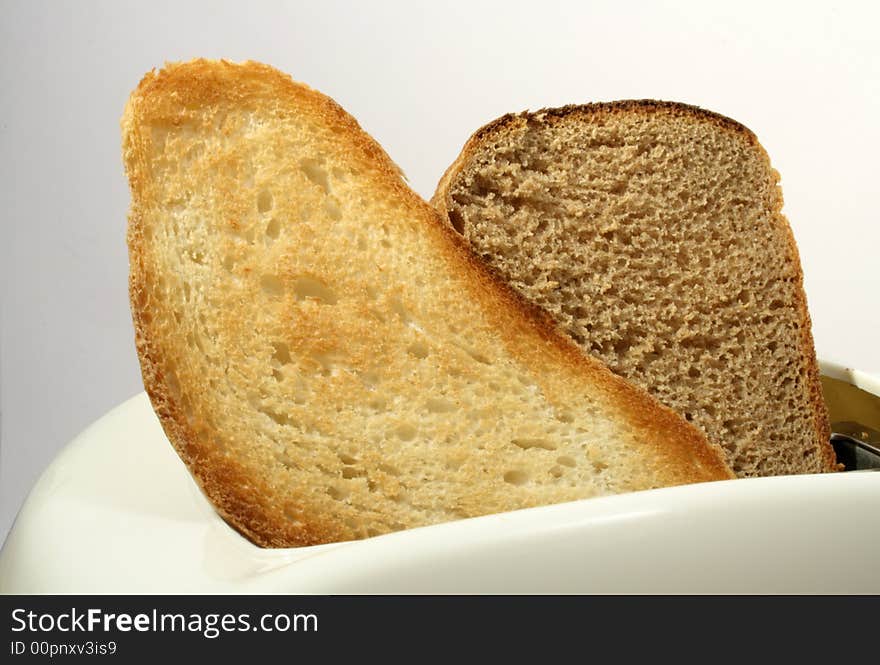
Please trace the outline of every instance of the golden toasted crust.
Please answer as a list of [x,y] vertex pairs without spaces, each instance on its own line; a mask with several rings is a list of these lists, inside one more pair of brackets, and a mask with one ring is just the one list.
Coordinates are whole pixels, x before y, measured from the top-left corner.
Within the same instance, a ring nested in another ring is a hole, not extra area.
[[[656,114],[697,119],[711,123],[720,129],[742,138],[756,151],[768,172],[773,172],[769,157],[753,132],[743,125],[725,116],[695,106],[674,102],[643,99],[594,103],[542,109],[537,111],[506,114],[476,130],[465,144],[457,158],[446,170],[440,180],[431,201],[452,230],[456,223],[451,215],[453,186],[464,170],[474,159],[478,152],[488,149],[494,141],[503,136],[513,128],[538,120],[551,124],[565,118],[582,118],[586,123],[598,117],[631,114]],[[823,469],[827,471],[841,470],[829,441],[830,425],[821,390],[818,367],[811,330],[811,323],[803,287],[796,290],[794,306],[799,314],[800,362],[806,369],[808,394],[812,409],[815,434]],[[772,215],[776,227],[785,235],[795,274],[794,280],[798,285],[803,285],[803,273],[796,243],[790,226],[782,213],[781,193]],[[461,237],[461,228],[456,234]]]
[[[179,127],[199,109],[246,108],[267,121],[297,115],[347,145],[346,157],[359,177],[367,179],[377,198],[394,202],[420,229],[426,246],[439,253],[464,290],[450,297],[471,299],[474,308],[503,340],[505,349],[498,351],[544,372],[548,363],[557,374],[572,377],[608,398],[641,435],[648,474],[654,474],[644,486],[733,478],[717,448],[710,446],[695,428],[642,392],[612,374],[605,366],[582,353],[571,341],[557,333],[546,315],[528,305],[491,273],[429,206],[404,184],[399,170],[381,148],[335,102],[267,66],[249,62],[241,64],[196,60],[147,74],[129,100],[122,121],[124,159],[132,193],[128,232],[131,305],[144,384],[170,441],[224,519],[258,545],[273,547],[316,544],[356,537],[363,534],[317,508],[309,487],[285,487],[283,496],[273,478],[256,474],[250,463],[228,453],[221,442],[228,434],[214,424],[208,407],[194,409],[187,401],[202,397],[181,395],[170,359],[176,341],[155,320],[166,313],[153,299],[149,289],[161,264],[151,239],[166,214],[156,188],[150,131],[155,126]],[[481,496],[476,489],[474,498],[460,501],[459,516],[482,513]],[[180,379],[196,384],[198,378],[181,375]],[[560,383],[547,380],[546,391]]]

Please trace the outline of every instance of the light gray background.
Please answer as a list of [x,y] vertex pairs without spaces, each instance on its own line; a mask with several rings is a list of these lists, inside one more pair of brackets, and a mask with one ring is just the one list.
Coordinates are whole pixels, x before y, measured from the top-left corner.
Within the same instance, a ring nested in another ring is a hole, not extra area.
[[384,146],[425,198],[472,131],[504,112],[589,101],[648,97],[691,102],[736,118],[756,132],[782,175],[787,212],[799,244],[819,356],[880,373],[878,288],[878,149],[880,145],[880,48],[876,2],[845,3],[697,2],[400,2],[150,2],[0,2],[0,351],[0,541],[38,474],[62,446],[90,422],[141,389],[126,292],[127,262],[124,233],[128,194],[120,159],[118,123],[125,100],[144,72],[165,62],[199,56],[268,62],[337,99]]

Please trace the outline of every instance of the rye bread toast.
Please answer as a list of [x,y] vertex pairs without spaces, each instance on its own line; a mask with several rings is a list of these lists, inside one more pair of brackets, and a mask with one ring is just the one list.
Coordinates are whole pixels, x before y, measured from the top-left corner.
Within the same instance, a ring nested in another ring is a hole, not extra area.
[[709,111],[677,103],[643,100],[573,106],[505,116],[476,131],[441,181],[431,202],[494,271],[531,303],[547,312],[581,347],[700,427],[711,441],[725,447],[728,464],[742,477],[831,471],[837,468],[821,391],[800,262],[791,229],[781,211],[783,202],[777,174],[754,134],[738,122]]

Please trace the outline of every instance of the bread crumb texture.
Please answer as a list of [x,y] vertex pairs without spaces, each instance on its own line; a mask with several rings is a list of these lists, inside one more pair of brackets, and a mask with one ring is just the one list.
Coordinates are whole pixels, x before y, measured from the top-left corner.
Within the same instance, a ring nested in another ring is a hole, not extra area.
[[145,385],[171,442],[222,515],[248,538],[265,546],[293,546],[360,538],[453,519],[638,489],[731,477],[723,460],[696,429],[611,373],[545,324],[488,273],[430,206],[413,194],[383,151],[332,100],[261,64],[195,61],[148,74],[130,99],[122,124],[124,157],[133,195],[129,227],[132,306]]
[[732,120],[682,104],[643,101],[588,105],[506,116],[476,133],[438,187],[434,200],[453,226],[495,271],[529,301],[542,308],[584,349],[691,421],[725,449],[729,464],[740,477],[828,471],[836,468],[821,393],[797,250],[782,208],[778,176],[752,133]]

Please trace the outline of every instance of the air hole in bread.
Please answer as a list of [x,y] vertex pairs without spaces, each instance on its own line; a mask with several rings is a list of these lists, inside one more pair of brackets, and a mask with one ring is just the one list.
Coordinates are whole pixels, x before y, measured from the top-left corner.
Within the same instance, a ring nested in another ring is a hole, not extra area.
[[425,404],[427,410],[432,413],[447,413],[455,411],[457,408],[455,404],[448,400],[440,398],[429,398]]
[[699,334],[697,335],[692,335],[681,340],[680,345],[687,349],[696,349],[708,351],[714,351],[718,349],[719,345],[719,340]]
[[556,415],[556,419],[563,423],[570,423],[574,422],[574,418],[572,414],[565,412],[561,412]]
[[739,421],[730,419],[731,420],[723,420],[722,425],[727,431],[733,432],[738,431]]
[[263,406],[262,408],[258,409],[265,415],[277,424],[281,426],[289,426],[293,424],[293,422],[287,414],[283,414]]
[[284,291],[283,281],[276,275],[268,274],[262,276],[260,279],[260,285],[263,291],[267,294],[274,297],[281,296]]
[[276,218],[272,218],[268,223],[265,230],[265,234],[268,238],[273,239],[277,239],[280,234],[280,230],[281,226],[279,220]]
[[492,363],[490,359],[484,354],[472,348],[465,344],[458,342],[451,342],[457,347],[468,355],[472,359],[480,364],[491,365]]
[[513,485],[520,486],[526,484],[530,478],[529,474],[523,470],[510,470],[505,473],[503,477],[505,482]]
[[645,363],[647,365],[660,359],[661,355],[656,351],[652,351],[644,354],[643,360]]
[[259,213],[267,213],[273,208],[273,198],[270,191],[265,189],[260,191],[257,197],[257,208]]
[[323,167],[320,161],[316,159],[304,159],[301,163],[301,169],[304,174],[309,180],[323,189],[325,193],[329,193],[330,189],[327,171]]
[[339,459],[346,465],[352,465],[357,464],[358,460],[354,457],[348,454],[344,453],[338,453]]
[[305,276],[296,277],[294,284],[294,292],[298,299],[302,300],[307,299],[313,299],[325,304],[333,305],[338,302],[338,297],[336,293],[324,283],[314,278]]
[[472,349],[465,349],[470,357],[477,362],[481,364],[490,365],[492,364],[491,360],[487,356],[482,353]]
[[403,441],[410,441],[414,439],[417,433],[417,428],[413,425],[409,423],[402,423],[395,428],[394,433],[396,437]]
[[625,355],[629,350],[632,344],[632,340],[629,338],[624,338],[614,341],[612,344],[615,354],[619,357]]
[[227,272],[232,273],[235,263],[234,258],[230,255],[226,255],[222,261],[222,266]]
[[518,438],[512,440],[513,445],[525,450],[533,448],[540,448],[546,450],[556,450],[558,445],[545,439],[537,438]]
[[275,342],[272,344],[273,348],[273,354],[272,359],[283,365],[290,364],[292,361],[290,354],[288,345],[283,342]]
[[340,488],[335,486],[329,486],[326,491],[329,496],[333,499],[337,501],[341,501],[347,498],[350,494],[348,490],[344,488]]
[[364,471],[353,466],[345,466],[342,470],[342,477],[345,479],[351,479],[361,477],[365,475]]
[[601,473],[608,468],[608,464],[603,460],[597,459],[592,459],[591,463],[594,469],[597,473]]
[[549,471],[550,475],[555,478],[559,478],[563,475],[564,471],[561,467],[557,466],[553,466]]
[[571,467],[576,467],[576,462],[573,457],[567,456],[561,456],[557,458],[556,462],[561,465]]
[[425,359],[429,354],[429,349],[426,343],[422,341],[416,341],[409,345],[406,351],[411,355],[419,359]]

